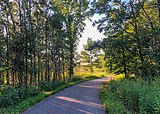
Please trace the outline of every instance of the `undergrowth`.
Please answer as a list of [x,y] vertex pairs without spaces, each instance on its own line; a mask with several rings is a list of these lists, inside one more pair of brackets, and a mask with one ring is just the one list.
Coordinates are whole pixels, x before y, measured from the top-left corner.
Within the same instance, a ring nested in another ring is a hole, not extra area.
[[7,86],[1,87],[0,92],[0,114],[18,114],[23,111],[32,106],[43,99],[51,95],[68,87],[81,82],[97,78],[100,78],[95,76],[90,76],[88,77],[83,78],[79,77],[75,77],[69,82],[58,82],[54,83],[50,82],[41,82],[39,86],[30,86],[26,88],[27,87],[15,87]]
[[112,114],[160,114],[160,79],[158,79],[150,84],[150,85],[147,83],[143,81],[139,80],[134,80],[121,79],[117,80],[113,80],[102,85],[101,84],[100,91],[100,97],[102,101],[104,106],[106,109],[107,113]]

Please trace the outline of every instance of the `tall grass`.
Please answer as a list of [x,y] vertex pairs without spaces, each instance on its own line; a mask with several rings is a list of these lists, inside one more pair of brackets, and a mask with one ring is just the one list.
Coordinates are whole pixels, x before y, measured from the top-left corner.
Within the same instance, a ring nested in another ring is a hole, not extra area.
[[101,77],[112,76],[114,75],[110,73],[106,71],[105,71],[102,69],[94,68],[93,70],[93,74],[92,71],[91,73],[89,69],[85,69],[85,70],[82,68],[79,69],[81,70],[75,70],[75,76],[78,77],[83,78],[90,77],[94,77],[92,76],[97,77]]
[[110,82],[102,85],[100,91],[100,97],[106,110],[109,114],[160,114],[160,79],[158,79],[150,84],[150,85],[147,83],[143,81],[139,80],[131,80],[121,79],[119,80],[113,80]]

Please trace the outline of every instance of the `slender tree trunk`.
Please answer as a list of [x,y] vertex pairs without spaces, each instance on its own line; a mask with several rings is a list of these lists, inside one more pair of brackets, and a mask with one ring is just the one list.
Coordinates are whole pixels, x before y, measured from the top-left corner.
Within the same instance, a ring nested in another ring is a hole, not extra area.
[[93,54],[91,50],[90,52],[90,59],[91,71],[92,75],[93,73],[93,65],[92,58],[92,54]]
[[53,77],[53,82],[56,82],[57,80],[57,71],[56,58],[56,51],[54,45],[52,44],[53,45],[52,48],[52,59],[54,72]]
[[37,80],[37,76],[36,63],[36,52],[35,45],[35,41],[34,43],[34,55],[33,53],[34,59],[34,68],[33,66],[34,70],[34,79]]
[[[43,71],[43,69],[45,73],[45,70],[43,68],[43,63],[42,61],[40,66],[41,76],[41,81],[44,81]],[[43,45],[43,40],[41,40],[41,44]],[[42,49],[41,45],[40,47],[40,51]],[[40,60],[42,60],[41,58]]]
[[124,70],[125,78],[129,78],[127,74],[127,71],[125,58],[125,51],[123,46],[122,48],[122,52],[123,64]]
[[74,55],[74,40],[73,42],[74,38],[73,40],[73,34],[71,28],[71,21],[72,23],[71,18],[72,17],[68,16],[67,25],[67,29],[69,41],[69,70],[68,68],[69,72],[69,78],[71,79],[72,78],[74,74],[73,70],[74,66],[74,62],[73,61],[74,57],[73,53]]
[[[15,24],[14,17],[12,14],[11,7],[9,1],[9,0],[7,1],[7,5],[10,17],[11,17],[11,20],[13,24],[13,30],[14,32],[12,36],[13,39],[16,38],[17,34],[16,36],[16,28]],[[13,86],[15,82],[14,81],[15,75],[14,75],[16,71],[17,70],[14,70],[15,69],[18,69],[16,68],[15,67],[18,65],[13,66],[14,68],[13,67],[13,75],[12,74],[13,78],[12,76],[13,82]],[[16,55],[17,57],[17,52]]]
[[[50,81],[50,66],[49,61],[49,57],[48,55],[47,64],[47,70],[48,74],[47,72],[48,76],[47,80]],[[50,50],[50,42],[49,44],[49,50]],[[47,51],[49,52],[51,51],[49,51]]]
[[58,73],[58,81],[59,81],[63,80],[61,78],[61,67],[60,69],[61,65],[60,56],[60,51],[58,51],[58,61],[57,59],[58,63],[57,67],[58,66],[57,68],[59,69],[57,69]]
[[65,63],[64,52],[62,48],[62,54],[63,52],[62,59],[62,69],[63,81],[65,81]]
[[6,29],[7,37],[6,35],[7,39],[7,43],[6,41],[7,47],[7,63],[6,67],[7,65],[6,71],[6,75],[7,85],[11,84],[10,83],[9,70],[9,55],[10,49],[9,48],[10,38],[10,34],[9,25],[10,27],[9,22],[9,15],[7,15],[7,25]]
[[[70,43],[70,55],[69,68],[69,78],[71,79],[72,78],[74,74],[73,70],[74,66],[73,68],[74,65],[73,58],[74,57],[73,52],[73,43]],[[72,41],[71,40],[71,42],[72,42]]]
[[[4,78],[2,72],[0,70],[0,85],[3,85],[4,83]],[[1,57],[0,58],[0,68],[2,68]]]
[[160,0],[157,0],[158,5],[158,9],[159,19],[159,23],[160,21]]
[[[40,61],[41,61],[40,57],[41,53],[40,55],[41,48],[40,43],[41,43],[41,39],[39,38],[40,34],[39,36],[40,29],[39,28],[40,26],[38,20],[39,22],[39,17],[37,14],[36,19],[36,35],[37,33],[36,37],[37,35],[38,50],[37,55],[38,53],[37,57],[38,56],[37,60],[38,58],[38,74],[37,72],[38,78],[38,86],[40,82]],[[36,2],[35,6],[36,4],[36,12],[38,15],[38,3]],[[34,68],[36,67],[36,63],[35,65],[36,61],[35,54],[34,55]],[[36,47],[36,46],[35,45],[35,47]]]
[[38,42],[38,85],[40,81],[40,47],[39,43],[41,42]]
[[[21,65],[23,61],[22,62],[21,58],[23,58],[23,54],[22,57],[19,52],[17,57],[18,62],[17,65],[18,63],[17,67],[18,66],[17,70],[18,68],[18,82],[20,87],[22,84],[22,76],[23,72],[22,69],[22,65]],[[19,9],[18,7],[19,13],[19,26],[20,40],[24,39],[23,38],[22,33],[22,18],[21,5],[21,0],[18,1],[18,5]],[[20,60],[18,60],[19,59],[20,57]]]
[[31,60],[30,65],[30,85],[32,85],[33,81],[33,59],[32,54],[34,50],[33,51],[34,45],[33,47],[34,43],[33,40],[34,40],[32,36],[33,36],[32,31],[33,33],[33,29],[31,21],[31,0],[28,0],[27,4],[28,3],[29,4],[27,8],[28,13],[29,17],[29,37],[30,43],[29,41],[30,47],[30,62]]
[[45,46],[46,50],[45,48],[46,57],[46,59],[45,62],[46,60],[45,67],[45,80],[48,80],[48,74],[49,76],[48,71],[48,18],[47,21],[45,24],[45,41],[46,45],[45,43],[46,48]]
[[24,81],[26,82],[24,82],[26,87],[27,87],[28,77],[28,33],[26,25],[27,27],[26,23],[27,25],[26,20],[26,12],[25,8],[26,4],[25,3],[23,3],[27,1],[22,1],[22,4],[24,16],[24,21],[25,35],[25,49],[26,47],[25,52],[25,76]]

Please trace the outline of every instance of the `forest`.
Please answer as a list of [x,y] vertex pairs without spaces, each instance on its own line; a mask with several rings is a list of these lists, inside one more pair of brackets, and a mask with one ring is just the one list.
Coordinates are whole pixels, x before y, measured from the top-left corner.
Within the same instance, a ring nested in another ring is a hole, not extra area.
[[[0,113],[9,113],[13,112],[18,113],[23,111],[52,94],[62,89],[79,82],[109,75],[113,75],[114,79],[100,86],[100,98],[107,113],[114,114],[160,114],[160,27],[160,0],[1,0],[0,3]],[[106,36],[101,40],[93,41],[92,38],[88,38],[87,43],[83,46],[84,50],[79,53],[76,50],[85,27],[85,20],[88,19],[92,21],[94,26]],[[95,14],[101,17],[99,20],[91,20],[91,19]]]

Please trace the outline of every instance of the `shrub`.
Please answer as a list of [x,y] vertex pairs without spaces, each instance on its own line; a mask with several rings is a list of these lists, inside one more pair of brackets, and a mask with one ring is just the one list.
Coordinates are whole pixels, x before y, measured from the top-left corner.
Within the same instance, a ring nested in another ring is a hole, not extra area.
[[27,98],[33,96],[37,95],[40,91],[41,90],[37,87],[39,86],[28,86],[27,88],[23,86],[22,87],[18,87],[15,89],[17,89],[19,94],[19,98],[22,99],[22,100]]
[[18,90],[18,94],[20,99],[27,99],[25,98],[29,97],[29,93],[26,88],[27,87],[17,87],[16,89]]
[[[120,80],[112,81],[102,86],[101,90],[102,91],[100,92],[104,94],[100,94],[102,101],[104,101],[105,107],[109,113],[113,114],[115,113],[117,109],[120,112],[126,112],[125,110],[129,111],[126,113],[130,113],[135,114],[135,113],[146,114],[160,114],[160,79],[157,80],[150,84],[144,82],[140,80],[128,80],[122,79],[124,80]],[[124,111],[120,111],[120,109],[122,110]]]
[[139,110],[138,108],[139,94],[141,86],[141,85],[140,83],[136,81],[131,81],[126,80],[119,82],[121,85],[118,85],[118,89],[117,92],[114,93],[118,93],[117,96],[123,103],[127,110],[128,110],[133,113],[138,112]]
[[0,101],[0,107],[8,107],[6,106],[17,104],[15,103],[19,102],[20,98],[19,100],[19,95],[18,90],[17,90],[14,88],[10,86],[8,86],[6,87],[1,90]]
[[83,80],[81,79],[83,78],[76,76],[72,78],[72,81],[76,81]]
[[42,81],[39,86],[41,89],[41,90],[46,91],[50,91],[63,84],[65,83],[63,82],[57,82],[53,83],[53,82]]
[[140,114],[160,114],[160,93],[159,88],[156,88],[152,86],[147,86],[149,87],[144,87],[141,92],[140,94],[139,103]]
[[3,87],[1,88],[0,101],[0,107],[3,108],[1,107],[6,107],[11,106],[21,101],[22,100],[24,100],[29,97],[37,95],[40,91],[40,89],[36,86],[30,86],[26,88],[27,87],[17,87],[5,86],[7,87]]
[[28,89],[28,95],[30,96],[34,96],[38,94],[39,94],[40,90],[41,91],[39,87],[37,86],[29,86]]
[[104,108],[105,108],[107,113],[112,114],[129,114],[129,111],[128,113],[124,106],[122,102],[117,98],[115,94],[109,91],[108,90],[108,86],[104,85],[101,85],[99,94],[100,98],[102,101]]

